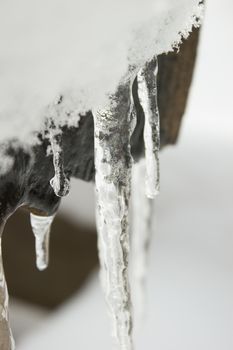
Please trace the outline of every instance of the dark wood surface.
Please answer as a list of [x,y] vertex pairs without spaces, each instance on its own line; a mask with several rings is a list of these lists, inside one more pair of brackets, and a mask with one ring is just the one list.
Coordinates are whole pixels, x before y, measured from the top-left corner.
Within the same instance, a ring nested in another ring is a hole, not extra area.
[[178,53],[174,52],[159,57],[158,89],[158,99],[161,121],[160,129],[161,137],[161,142],[162,146],[176,143],[179,132],[181,121],[185,111],[190,87],[194,71],[198,45],[199,34],[200,30],[196,28],[191,34],[188,39],[183,42]]

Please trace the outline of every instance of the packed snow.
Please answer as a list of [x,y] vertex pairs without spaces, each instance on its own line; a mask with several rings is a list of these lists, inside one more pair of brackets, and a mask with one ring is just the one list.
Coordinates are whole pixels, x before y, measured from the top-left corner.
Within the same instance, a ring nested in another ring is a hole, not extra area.
[[[115,91],[120,80],[126,73],[129,65],[135,66],[139,68],[154,55],[169,51],[178,45],[183,37],[187,37],[193,26],[197,25],[202,14],[202,7],[199,0],[141,0],[102,0],[98,1],[90,0],[43,0],[39,2],[34,0],[10,1],[0,2],[0,40],[1,44],[0,61],[0,101],[0,122],[1,128],[0,141],[16,136],[25,142],[35,142],[32,131],[36,131],[42,128],[47,112],[47,108],[61,94],[67,98],[67,107],[79,113],[102,106],[106,103],[106,94]],[[70,122],[65,112],[59,121],[62,124]]]

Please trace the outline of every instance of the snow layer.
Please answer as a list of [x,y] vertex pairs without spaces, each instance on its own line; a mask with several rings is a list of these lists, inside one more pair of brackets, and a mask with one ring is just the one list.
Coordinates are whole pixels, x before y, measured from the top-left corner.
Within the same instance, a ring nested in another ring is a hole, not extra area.
[[[181,41],[182,36],[186,38],[193,25],[197,25],[202,7],[197,0],[94,0],[27,0],[11,0],[0,2],[0,40],[1,44],[0,61],[0,124],[1,128],[0,141],[15,136],[23,140],[32,131],[39,130],[48,112],[46,108],[61,94],[66,96],[66,106],[73,109],[77,113],[98,107],[105,103],[106,94],[113,92],[130,64],[140,67],[155,54],[169,51]],[[70,122],[65,112],[59,123]]]

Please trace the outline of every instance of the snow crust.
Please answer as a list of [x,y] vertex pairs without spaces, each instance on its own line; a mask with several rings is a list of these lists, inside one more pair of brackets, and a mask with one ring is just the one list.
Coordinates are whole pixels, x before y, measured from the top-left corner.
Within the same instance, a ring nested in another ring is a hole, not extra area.
[[[0,59],[0,124],[1,128],[0,137],[0,142],[15,136],[25,142],[33,142],[32,131],[36,131],[41,128],[48,113],[47,107],[61,94],[66,97],[66,108],[74,110],[76,115],[105,104],[106,100],[106,95],[114,91],[130,65],[140,68],[151,57],[171,50],[178,45],[183,37],[187,37],[193,25],[197,25],[202,9],[199,0],[88,0],[21,0],[1,1],[0,8],[0,40],[1,44]],[[59,124],[70,123],[75,123],[75,118],[69,120],[69,113],[63,113],[59,120]]]

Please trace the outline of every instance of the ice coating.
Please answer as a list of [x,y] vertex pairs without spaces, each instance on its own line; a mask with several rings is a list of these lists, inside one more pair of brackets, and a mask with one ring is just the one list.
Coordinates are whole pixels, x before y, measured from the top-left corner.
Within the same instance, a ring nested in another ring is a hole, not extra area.
[[10,327],[9,320],[8,299],[8,293],[4,272],[2,257],[2,237],[3,225],[0,224],[0,349],[3,350],[13,350],[15,349],[15,345],[14,341]]
[[148,266],[148,253],[151,237],[151,224],[153,205],[153,200],[148,198],[145,193],[145,187],[143,186],[146,172],[146,163],[144,158],[136,164],[134,164],[132,174],[132,218],[131,231],[132,237],[131,242],[132,246],[131,259],[131,270],[132,282],[131,280],[132,290],[133,307],[136,329],[138,330],[144,317],[145,303],[145,294],[146,278]]
[[48,267],[49,259],[49,242],[51,225],[54,219],[54,215],[50,216],[41,216],[30,213],[30,218],[32,230],[35,237],[36,259],[36,263],[37,267],[39,270],[43,270],[47,268]]
[[49,181],[53,189],[55,194],[60,197],[62,197],[66,196],[69,192],[70,188],[70,182],[66,176],[64,170],[63,160],[62,139],[62,131],[56,128],[53,120],[49,120],[49,136],[53,157],[53,162],[55,174],[53,178]]
[[145,118],[144,133],[145,154],[146,164],[146,194],[148,198],[153,198],[159,193],[160,187],[160,174],[159,159],[160,137],[160,129],[159,110],[157,100],[157,83],[158,65],[158,61],[156,57],[154,59],[147,63],[145,65],[139,72],[137,76],[138,86],[138,95],[140,103],[143,109]]
[[94,113],[95,136],[95,156],[96,178],[96,203],[99,252],[102,272],[102,281],[107,302],[111,316],[114,322],[114,335],[117,339],[121,350],[132,350],[132,325],[131,302],[130,291],[128,277],[129,243],[129,235],[128,216],[131,185],[131,176],[132,160],[130,150],[130,138],[132,131],[132,114],[131,81],[127,81],[119,85],[117,92],[113,95],[109,96],[109,104],[103,109],[99,110]]

